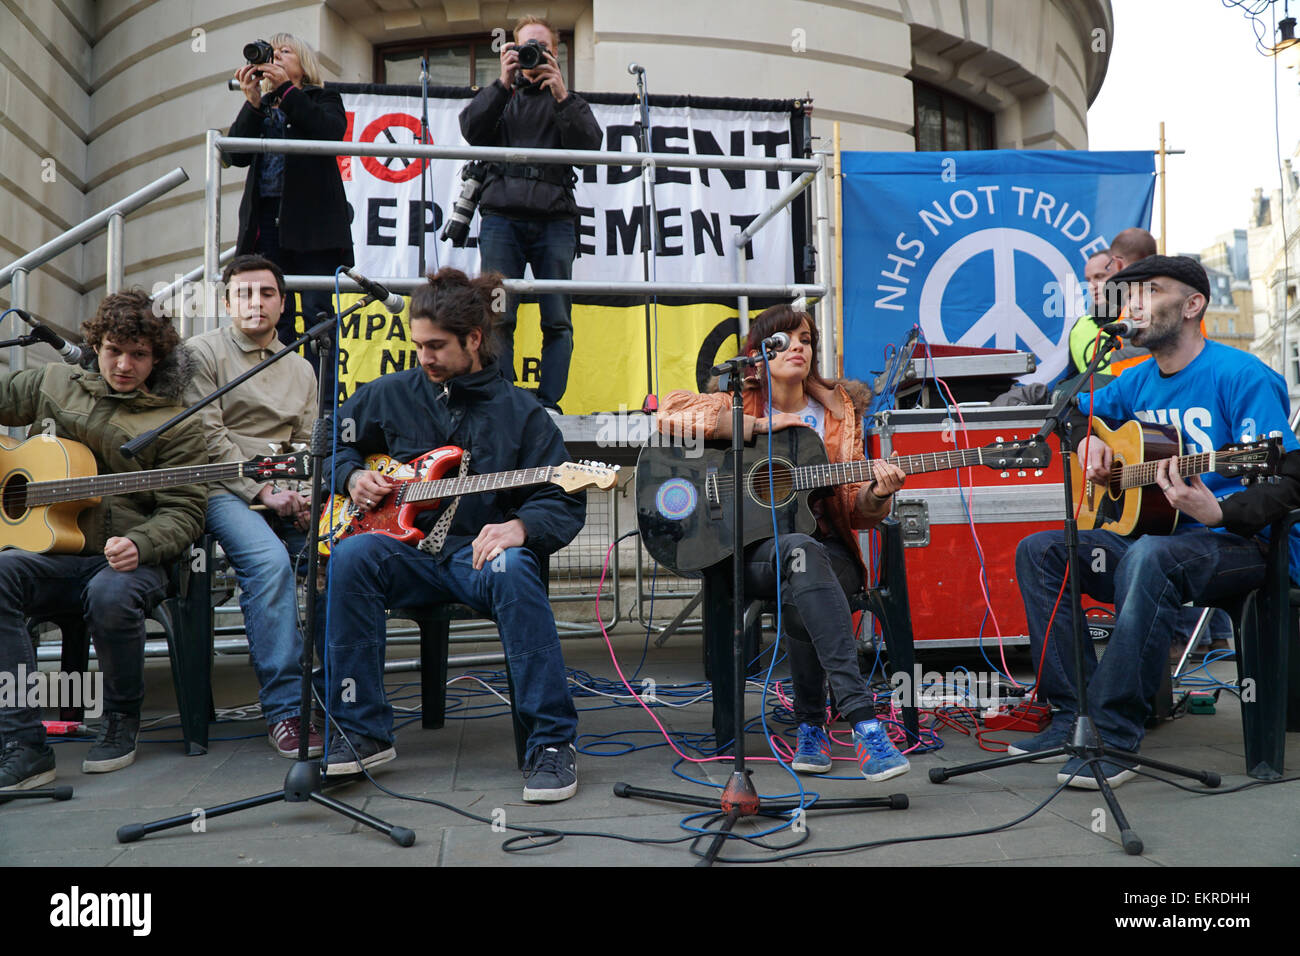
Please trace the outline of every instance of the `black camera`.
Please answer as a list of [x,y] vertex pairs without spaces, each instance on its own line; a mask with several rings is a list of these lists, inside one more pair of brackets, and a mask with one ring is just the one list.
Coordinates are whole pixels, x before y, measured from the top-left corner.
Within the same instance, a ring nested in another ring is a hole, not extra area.
[[[243,55],[249,65],[262,65],[272,62],[274,55],[274,50],[270,43],[261,39],[243,46]],[[241,90],[240,84],[236,78],[230,78],[227,83],[228,89],[233,92]],[[255,71],[254,76],[260,79],[261,71]]]
[[522,45],[516,44],[514,48],[517,54],[519,68],[523,70],[530,70],[534,69],[546,61],[547,52],[537,39],[531,39]]
[[274,56],[274,50],[269,42],[259,39],[243,46],[243,55],[249,65],[259,65],[270,63]]
[[461,177],[464,182],[461,194],[455,201],[440,236],[440,240],[450,240],[456,248],[464,247],[468,235],[470,222],[474,215],[481,197],[483,183],[487,173],[487,164],[482,161],[471,161],[462,168]]

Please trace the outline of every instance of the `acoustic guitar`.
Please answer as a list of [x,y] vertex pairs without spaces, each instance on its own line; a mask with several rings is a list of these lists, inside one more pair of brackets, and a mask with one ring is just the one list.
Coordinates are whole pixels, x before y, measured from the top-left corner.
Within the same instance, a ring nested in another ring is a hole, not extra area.
[[[636,473],[636,505],[642,543],[655,560],[679,573],[699,571],[731,556],[734,533],[734,462],[730,440],[709,440],[702,447],[648,446],[640,452]],[[773,465],[769,469],[766,435],[759,435],[748,443],[742,480],[744,544],[773,536],[773,501],[779,533],[811,533],[816,525],[809,503],[814,493],[835,485],[873,480],[873,460],[830,464],[823,443],[812,428],[792,427],[773,433]],[[1051,450],[1042,442],[995,442],[980,448],[902,456],[888,459],[908,474],[912,474],[981,465],[996,469],[1046,468]]]
[[218,463],[99,475],[92,451],[81,443],[43,434],[20,442],[0,434],[0,550],[15,548],[34,553],[81,553],[86,540],[76,521],[81,511],[98,503],[102,497],[241,477],[272,481],[306,476],[310,466],[306,453],[258,457],[244,462]]
[[1179,474],[1185,477],[1208,473],[1251,480],[1275,474],[1285,449],[1279,436],[1248,443],[1230,444],[1216,451],[1183,455],[1180,431],[1173,426],[1132,420],[1114,429],[1094,418],[1093,434],[1113,449],[1114,459],[1109,480],[1103,483],[1086,480],[1082,464],[1071,472],[1073,501],[1078,501],[1082,484],[1083,499],[1078,518],[1078,528],[1086,530],[1102,529],[1124,536],[1173,533],[1182,513],[1170,505],[1163,491],[1156,486],[1158,462],[1177,456]]
[[332,547],[353,534],[378,533],[415,546],[426,533],[415,526],[416,517],[424,511],[440,508],[445,502],[465,494],[481,493],[547,483],[552,483],[571,493],[590,487],[609,489],[616,483],[618,468],[596,462],[572,462],[496,473],[467,475],[463,477],[443,477],[458,469],[464,452],[457,446],[444,446],[404,463],[385,455],[371,455],[366,460],[366,468],[380,473],[397,486],[373,510],[363,512],[349,497],[337,495],[323,508],[319,523],[319,553],[327,557]]

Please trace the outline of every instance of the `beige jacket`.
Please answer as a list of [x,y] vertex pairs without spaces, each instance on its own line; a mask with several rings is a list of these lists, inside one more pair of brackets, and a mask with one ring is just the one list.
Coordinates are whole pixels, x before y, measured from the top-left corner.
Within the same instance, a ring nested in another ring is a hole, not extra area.
[[[316,378],[310,364],[298,354],[287,356],[203,409],[201,415],[210,462],[240,462],[263,455],[282,452],[289,442],[309,442],[316,411]],[[185,344],[195,363],[194,375],[183,396],[190,405],[255,366],[281,347],[277,339],[271,349],[261,348],[240,330],[230,325],[193,337]],[[241,476],[216,485],[251,504],[265,483]]]

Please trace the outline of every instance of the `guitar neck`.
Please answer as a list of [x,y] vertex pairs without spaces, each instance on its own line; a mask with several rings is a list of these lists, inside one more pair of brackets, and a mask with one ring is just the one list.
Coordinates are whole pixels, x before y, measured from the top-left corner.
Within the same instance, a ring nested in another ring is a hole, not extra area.
[[87,498],[127,494],[154,489],[241,477],[246,462],[232,462],[177,467],[155,470],[93,476],[31,483],[26,487],[26,505],[32,507]]
[[[1155,484],[1157,480],[1157,470],[1158,461],[1144,461],[1139,463],[1122,466],[1119,488],[1126,489]],[[1186,476],[1202,474],[1216,470],[1216,451],[1179,456],[1177,460],[1179,473]]]
[[543,466],[533,468],[486,474],[408,483],[405,493],[405,502],[424,501],[467,494],[493,491],[545,483],[551,480],[555,466]]
[[[874,480],[874,460],[806,466],[795,469],[795,489],[805,490],[841,484]],[[985,464],[983,448],[972,448],[948,452],[927,453],[891,458],[887,462],[898,467],[906,474],[916,474]]]

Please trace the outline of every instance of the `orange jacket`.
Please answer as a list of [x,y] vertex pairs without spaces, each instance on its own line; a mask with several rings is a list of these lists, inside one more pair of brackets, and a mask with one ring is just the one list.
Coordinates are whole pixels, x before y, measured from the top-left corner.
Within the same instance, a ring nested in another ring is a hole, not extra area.
[[[662,401],[657,421],[661,430],[704,439],[730,439],[732,435],[731,398],[729,393],[697,393],[685,390],[670,392]],[[806,392],[826,408],[824,443],[830,463],[860,461],[865,458],[861,416],[847,390],[838,383],[829,391],[810,381],[805,383]],[[892,502],[886,498],[866,514],[857,511],[855,501],[865,482],[836,485],[825,502],[825,513],[834,528],[861,566],[865,584],[866,570],[855,530],[873,528],[888,515]],[[743,394],[744,438],[748,441],[753,438],[756,419],[767,417],[764,398],[760,390],[752,389]],[[869,494],[866,500],[874,504]]]

